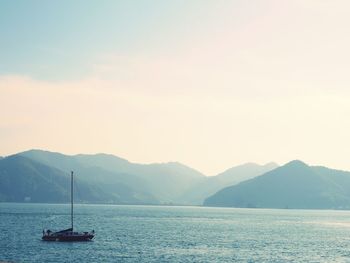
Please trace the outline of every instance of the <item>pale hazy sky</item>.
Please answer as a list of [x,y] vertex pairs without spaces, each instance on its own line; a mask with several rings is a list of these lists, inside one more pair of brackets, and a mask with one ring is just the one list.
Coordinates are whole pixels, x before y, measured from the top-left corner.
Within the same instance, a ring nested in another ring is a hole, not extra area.
[[33,148],[38,148],[71,154],[104,152],[114,154],[132,161],[145,163],[154,162],[179,161],[210,175],[220,172],[232,166],[246,162],[264,163],[274,161],[282,164],[293,159],[300,159],[311,164],[321,164],[350,171],[350,2],[343,0],[250,0],[226,1],[222,0],[68,1],[23,1],[2,0],[0,4],[0,155],[6,155]]

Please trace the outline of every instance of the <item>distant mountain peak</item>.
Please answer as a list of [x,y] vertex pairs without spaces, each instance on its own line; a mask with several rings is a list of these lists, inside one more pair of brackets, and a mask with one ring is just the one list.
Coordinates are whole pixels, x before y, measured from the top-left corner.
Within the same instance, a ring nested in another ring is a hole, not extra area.
[[27,150],[20,153],[45,153],[58,154],[63,155],[62,153],[58,152],[51,151],[47,150],[37,149],[29,149],[31,150]]
[[283,208],[287,207],[292,208],[323,209],[350,208],[350,194],[348,190],[350,186],[350,173],[323,167],[317,167],[311,166],[299,160],[294,160],[278,168],[245,182],[229,187],[223,189],[206,199],[204,205],[217,206],[252,207],[277,208]]
[[245,163],[238,165],[232,167],[217,175],[217,176],[221,176],[231,172],[241,171],[239,170],[244,169],[263,169],[265,173],[264,167],[265,168],[267,168],[267,170],[272,170],[278,167],[279,167],[277,163],[271,162],[264,164],[263,165],[252,162],[248,162],[246,163]]
[[291,161],[284,165],[286,167],[292,167],[290,166],[297,167],[309,167],[309,165],[304,162],[300,160],[294,160],[292,161]]

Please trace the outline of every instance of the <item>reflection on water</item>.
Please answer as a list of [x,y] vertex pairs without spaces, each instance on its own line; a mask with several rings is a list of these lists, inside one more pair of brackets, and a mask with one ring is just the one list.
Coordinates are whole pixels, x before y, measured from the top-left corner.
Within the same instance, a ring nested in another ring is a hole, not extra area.
[[326,222],[320,221],[314,221],[304,222],[307,224],[314,224],[327,226],[332,227],[349,228],[350,228],[350,220],[349,218],[349,222],[345,222],[329,221],[324,221]]

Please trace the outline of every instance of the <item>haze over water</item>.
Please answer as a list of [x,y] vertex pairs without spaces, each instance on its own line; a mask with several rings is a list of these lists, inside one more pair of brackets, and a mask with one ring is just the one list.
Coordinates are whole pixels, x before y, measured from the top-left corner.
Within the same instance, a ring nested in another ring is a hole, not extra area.
[[41,233],[43,228],[60,229],[65,226],[69,226],[69,205],[0,203],[0,259],[12,262],[152,262],[348,262],[350,255],[348,248],[350,237],[350,211],[286,210],[213,208],[189,207],[143,206],[81,205],[76,205],[75,223],[77,230],[95,229],[96,236],[93,242],[79,243],[41,242]]

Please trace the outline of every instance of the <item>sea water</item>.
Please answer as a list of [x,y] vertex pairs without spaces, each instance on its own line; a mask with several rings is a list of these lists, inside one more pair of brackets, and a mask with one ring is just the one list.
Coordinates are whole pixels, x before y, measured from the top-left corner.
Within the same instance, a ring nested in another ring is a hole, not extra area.
[[87,205],[75,205],[75,230],[86,231],[95,230],[96,236],[92,242],[78,242],[70,243],[41,241],[42,229],[59,230],[70,227],[70,206],[54,204],[26,204],[0,203],[0,261],[15,262],[350,262],[350,211],[288,210],[217,208],[193,207],[145,206]]

